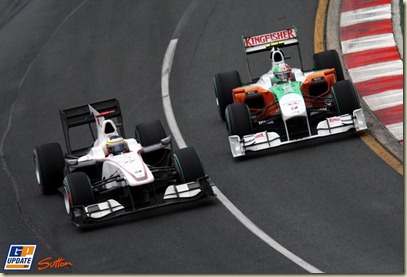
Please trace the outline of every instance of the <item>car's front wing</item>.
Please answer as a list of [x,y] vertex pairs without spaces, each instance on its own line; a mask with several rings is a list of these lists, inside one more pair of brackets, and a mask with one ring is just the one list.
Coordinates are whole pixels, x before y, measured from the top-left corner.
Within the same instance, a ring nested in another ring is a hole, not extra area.
[[276,147],[292,143],[316,138],[323,137],[346,132],[352,129],[359,131],[367,129],[366,121],[362,109],[353,110],[353,115],[345,115],[330,117],[318,123],[317,128],[317,134],[293,140],[281,141],[280,135],[275,132],[269,132],[265,131],[247,135],[242,138],[236,135],[229,136],[229,141],[233,157],[244,156],[247,151],[259,151]]
[[145,205],[141,207],[126,207],[118,201],[114,199],[109,199],[103,202],[97,203],[87,206],[75,206],[71,208],[70,213],[71,219],[76,226],[80,227],[88,225],[93,223],[106,221],[115,218],[134,213],[161,207],[171,205],[194,201],[204,198],[216,196],[213,191],[212,187],[215,184],[206,176],[196,180],[195,182],[184,183],[184,184],[171,185],[167,188],[162,201],[149,205]]

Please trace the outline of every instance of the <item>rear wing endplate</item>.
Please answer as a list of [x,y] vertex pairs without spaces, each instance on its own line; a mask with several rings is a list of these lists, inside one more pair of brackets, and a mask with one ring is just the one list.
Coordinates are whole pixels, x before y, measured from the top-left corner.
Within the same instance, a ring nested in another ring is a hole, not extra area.
[[105,119],[110,119],[115,118],[117,122],[117,127],[121,136],[125,137],[121,111],[120,105],[118,99],[110,99],[103,101],[84,105],[76,107],[63,110],[59,110],[64,134],[67,150],[68,154],[78,154],[89,148],[81,149],[72,149],[71,140],[70,141],[69,131],[71,128],[80,126],[84,125],[88,125],[94,141],[96,138],[90,124],[95,123],[95,117],[90,113],[89,105],[91,105],[95,110],[104,115]]

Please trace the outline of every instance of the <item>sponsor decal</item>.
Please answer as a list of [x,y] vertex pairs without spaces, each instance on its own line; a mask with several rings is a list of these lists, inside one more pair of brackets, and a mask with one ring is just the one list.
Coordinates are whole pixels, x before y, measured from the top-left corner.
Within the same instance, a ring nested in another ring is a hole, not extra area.
[[325,78],[321,76],[319,77],[312,78],[311,82],[312,84],[316,84],[325,82]]
[[274,124],[274,121],[272,120],[264,120],[257,122],[260,124],[258,125],[263,125],[270,124],[268,125]]
[[295,106],[293,105],[297,106],[301,103],[300,102],[293,100],[295,101],[291,101],[283,104],[286,106]]
[[283,90],[283,94],[289,93],[293,93],[294,91],[292,87],[289,83],[282,85]]
[[286,107],[286,112],[290,114],[291,115],[299,114],[300,112],[300,102],[294,100],[283,104],[284,107]]
[[282,40],[284,40],[296,38],[296,34],[295,29],[286,29],[288,30],[284,30],[276,32],[265,34],[249,37],[244,37],[244,41],[245,47],[251,47],[264,44]]
[[4,270],[30,270],[33,261],[36,248],[36,245],[10,245],[9,251],[6,260],[4,267]]
[[64,258],[60,257],[58,259],[54,260],[53,261],[51,257],[48,257],[38,262],[38,269],[39,271],[44,270],[50,268],[60,268],[74,265],[70,262],[65,260]]
[[257,90],[252,90],[254,91],[249,91],[245,93],[246,98],[250,98],[259,96],[259,94]]
[[331,123],[340,122],[341,121],[340,117],[331,117],[327,119],[329,120],[328,121]]

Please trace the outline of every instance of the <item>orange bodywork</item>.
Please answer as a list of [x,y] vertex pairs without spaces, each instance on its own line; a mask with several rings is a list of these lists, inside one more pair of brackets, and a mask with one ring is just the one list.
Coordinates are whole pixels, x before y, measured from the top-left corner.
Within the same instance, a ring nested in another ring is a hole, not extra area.
[[[251,114],[253,114],[259,111],[263,108],[269,105],[270,106],[265,113],[261,113],[261,116],[258,116],[258,121],[269,117],[275,114],[279,109],[278,103],[274,94],[269,90],[257,85],[234,88],[232,92],[234,102],[241,102],[245,103],[249,106]],[[324,101],[318,101],[318,97],[326,97],[331,91],[331,87],[336,81],[335,69],[333,68],[314,72],[306,76],[305,80],[301,83],[301,91],[304,96],[311,96],[309,97],[304,97],[306,107],[323,108],[325,105]]]
[[[308,75],[304,81],[301,86],[301,90],[303,94],[313,97],[326,97],[331,91],[332,85],[336,82],[336,78],[335,69],[333,68],[331,69],[321,70]],[[312,98],[305,98],[306,106],[311,106],[315,108],[322,108],[325,104]]]
[[272,92],[261,87],[262,86],[252,86],[242,87],[236,88],[232,90],[234,102],[241,102],[245,103],[249,106],[251,114],[255,113],[271,103],[275,102],[275,107],[270,107],[266,113],[257,119],[261,120],[268,117],[273,115],[278,109],[278,102],[274,100],[276,100],[276,98]]

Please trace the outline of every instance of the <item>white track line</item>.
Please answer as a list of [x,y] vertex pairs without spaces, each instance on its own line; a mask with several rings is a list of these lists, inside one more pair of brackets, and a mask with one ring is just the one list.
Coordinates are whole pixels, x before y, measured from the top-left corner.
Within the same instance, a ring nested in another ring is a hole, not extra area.
[[164,111],[169,127],[176,142],[179,148],[184,148],[187,146],[183,138],[174,115],[170,98],[169,89],[169,78],[173,59],[178,40],[179,39],[174,39],[170,41],[170,42],[167,48],[162,67],[161,82],[162,94],[162,98]]
[[[282,246],[263,231],[248,218],[216,187],[214,187],[214,191],[218,199],[245,227],[271,247],[305,270],[311,273],[324,273],[305,261]],[[173,111],[170,98],[169,89],[169,82],[172,63],[178,39],[172,39],[169,44],[166,51],[162,67],[162,74],[161,78],[162,90],[162,99],[164,108],[164,112],[170,129],[179,148],[183,148],[187,146],[178,127]]]

